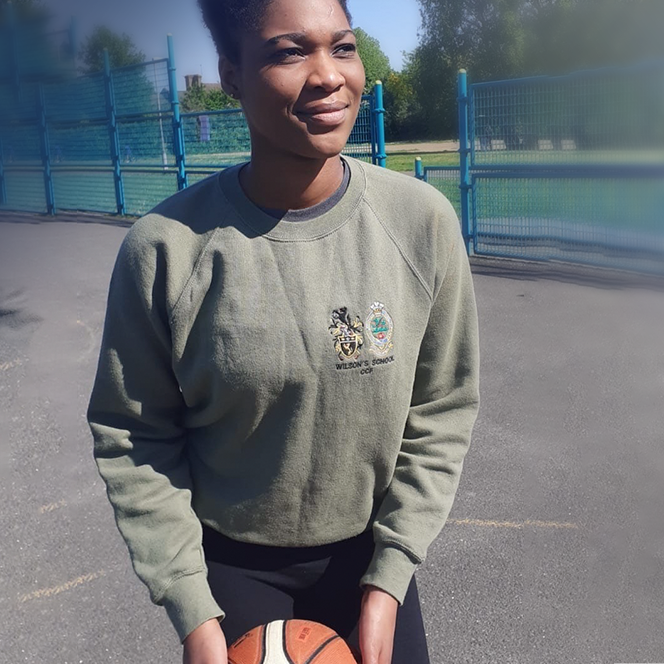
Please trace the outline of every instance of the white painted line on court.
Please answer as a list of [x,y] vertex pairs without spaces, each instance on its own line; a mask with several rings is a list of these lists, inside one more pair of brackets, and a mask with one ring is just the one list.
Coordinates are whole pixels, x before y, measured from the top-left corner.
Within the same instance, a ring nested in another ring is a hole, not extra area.
[[82,358],[88,356],[93,350],[95,348],[96,340],[95,332],[93,331],[91,327],[81,320],[76,320],[76,324],[80,327],[84,328],[88,336],[89,340],[89,344],[87,349],[85,349],[81,355]]
[[7,362],[0,364],[0,371],[7,371],[13,368],[17,367],[22,366],[23,362],[21,359],[15,359],[15,360]]
[[52,587],[39,589],[23,595],[19,596],[19,602],[24,603],[35,600],[51,597],[71,590],[79,586],[83,585],[106,575],[106,571],[102,569],[98,571],[80,576],[65,583]]
[[474,519],[448,519],[447,523],[453,525],[463,525],[484,527],[503,528],[521,529],[529,527],[539,528],[560,529],[579,529],[578,524],[569,522],[542,521],[538,520],[528,520],[520,522],[504,521],[497,521]]
[[66,502],[64,499],[57,502],[41,506],[39,510],[41,514],[47,513],[66,506]]

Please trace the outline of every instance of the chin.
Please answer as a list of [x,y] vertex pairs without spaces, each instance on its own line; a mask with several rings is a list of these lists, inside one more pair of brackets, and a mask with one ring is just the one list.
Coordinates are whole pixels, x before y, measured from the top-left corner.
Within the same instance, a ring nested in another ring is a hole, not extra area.
[[302,155],[310,158],[323,159],[328,159],[338,156],[342,151],[346,145],[348,138],[345,134],[342,136],[322,135],[310,136],[306,145],[303,145],[299,151]]

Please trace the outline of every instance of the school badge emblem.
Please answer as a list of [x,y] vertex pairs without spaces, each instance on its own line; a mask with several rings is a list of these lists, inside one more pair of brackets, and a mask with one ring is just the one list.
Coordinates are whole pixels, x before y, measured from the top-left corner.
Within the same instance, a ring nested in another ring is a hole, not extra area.
[[370,343],[370,351],[380,357],[384,357],[390,352],[393,347],[392,341],[394,326],[393,320],[381,302],[374,302],[370,308],[370,312],[366,320],[365,325],[366,335]]
[[346,306],[333,311],[329,328],[330,332],[334,339],[334,347],[339,357],[343,361],[357,359],[364,343],[363,332],[364,325],[357,315],[354,321],[351,321]]

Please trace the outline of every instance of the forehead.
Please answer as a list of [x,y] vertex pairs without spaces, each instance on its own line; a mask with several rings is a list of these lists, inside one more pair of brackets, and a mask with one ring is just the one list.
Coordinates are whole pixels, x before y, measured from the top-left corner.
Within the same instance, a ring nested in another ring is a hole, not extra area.
[[344,11],[337,0],[272,0],[266,8],[259,29],[259,36],[268,39],[278,34],[295,33],[328,33],[350,28]]

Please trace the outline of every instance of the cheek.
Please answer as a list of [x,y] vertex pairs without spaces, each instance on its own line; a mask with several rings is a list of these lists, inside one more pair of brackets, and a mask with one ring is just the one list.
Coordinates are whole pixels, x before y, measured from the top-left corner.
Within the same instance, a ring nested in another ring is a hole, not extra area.
[[366,74],[364,66],[361,60],[358,59],[355,64],[355,70],[359,85],[363,88],[366,82]]
[[252,103],[258,113],[264,114],[268,112],[282,114],[286,113],[293,107],[299,96],[299,90],[297,90],[293,80],[285,76],[265,75],[261,75],[255,83],[249,88],[249,92]]
[[357,95],[362,95],[364,88],[366,79],[364,67],[359,60],[351,66],[350,66],[345,74],[346,84],[350,90]]

